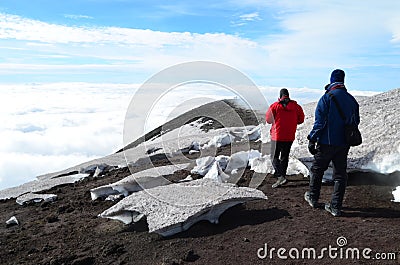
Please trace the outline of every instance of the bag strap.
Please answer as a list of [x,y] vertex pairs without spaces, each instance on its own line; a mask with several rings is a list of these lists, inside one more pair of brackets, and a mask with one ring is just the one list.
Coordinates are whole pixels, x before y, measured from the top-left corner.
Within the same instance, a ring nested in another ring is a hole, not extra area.
[[343,111],[340,106],[337,100],[331,92],[328,92],[329,95],[331,99],[332,99],[336,106],[341,117],[343,121],[346,121],[346,118],[343,112]]

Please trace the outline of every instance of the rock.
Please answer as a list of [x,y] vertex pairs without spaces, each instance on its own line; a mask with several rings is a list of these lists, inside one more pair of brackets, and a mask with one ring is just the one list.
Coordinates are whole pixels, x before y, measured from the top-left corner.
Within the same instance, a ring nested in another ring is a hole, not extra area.
[[59,220],[58,216],[52,215],[48,216],[47,215],[46,220],[49,224],[50,223],[58,222]]
[[70,213],[74,211],[75,210],[71,205],[67,204],[68,205],[62,205],[58,208],[57,213],[61,214],[66,213]]
[[193,262],[199,259],[201,257],[195,253],[194,250],[189,250],[188,252],[182,260],[188,262]]
[[72,265],[90,265],[95,264],[95,258],[93,257],[80,257],[82,258],[78,258],[74,260],[71,264]]
[[105,245],[100,249],[103,256],[118,255],[125,253],[126,251],[123,244],[111,243],[106,245]]

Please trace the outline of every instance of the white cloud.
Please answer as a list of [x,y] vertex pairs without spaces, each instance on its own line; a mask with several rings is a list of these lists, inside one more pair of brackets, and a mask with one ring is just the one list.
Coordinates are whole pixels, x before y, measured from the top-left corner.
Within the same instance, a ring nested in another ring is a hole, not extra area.
[[[240,1],[232,0],[227,3],[229,7],[241,7],[248,12],[236,17],[238,25],[245,23],[257,23],[259,35],[253,39],[248,39],[235,35],[220,33],[164,32],[159,31],[117,27],[75,26],[53,24],[4,13],[0,13],[0,37],[8,42],[5,47],[17,47],[23,49],[20,54],[16,49],[10,56],[8,49],[0,49],[0,53],[6,54],[5,59],[0,65],[0,74],[34,74],[38,76],[44,73],[56,78],[63,74],[79,79],[87,73],[100,75],[102,81],[109,76],[127,76],[131,73],[146,77],[174,64],[196,60],[221,62],[241,70],[264,85],[311,86],[320,87],[325,81],[330,71],[336,68],[346,69],[350,78],[357,75],[352,87],[362,87],[371,69],[380,71],[375,80],[369,80],[367,90],[373,87],[394,88],[393,82],[394,68],[400,67],[398,45],[400,41],[400,22],[398,16],[400,4],[386,1],[347,2],[342,0],[331,3],[312,0],[299,2],[293,1],[256,1],[252,0]],[[273,30],[260,32],[262,23],[271,23]]]
[[388,19],[387,20],[387,25],[388,29],[392,32],[392,37],[391,42],[394,44],[399,44],[400,42],[400,17],[396,16],[398,17],[391,17]]
[[252,45],[251,41],[222,33],[208,34],[200,34],[185,32],[164,32],[149,30],[114,27],[81,27],[52,24],[8,14],[0,13],[0,38],[5,39],[15,39],[31,41],[37,41],[43,43],[88,43],[105,44],[109,43],[132,46],[140,46],[160,48],[167,45],[186,46],[184,45],[206,42],[210,44],[219,44],[230,41],[243,45]]
[[252,13],[244,14],[239,16],[240,19],[244,21],[250,21],[261,20],[261,19],[258,12],[254,12]]
[[17,152],[19,153],[1,152],[0,150],[0,190],[22,184],[35,179],[36,176],[51,172],[59,171],[78,164],[84,161],[88,161],[97,158],[94,156],[89,156],[82,154],[56,155],[46,155],[23,153]]
[[40,174],[63,169],[76,164],[117,151],[123,144],[122,134],[125,115],[128,104],[137,85],[109,84],[59,83],[56,84],[18,85],[1,85],[0,110],[0,141],[0,188],[25,182]]
[[235,17],[235,20],[231,21],[231,26],[238,27],[244,26],[251,22],[258,21],[262,20],[258,12],[252,12],[254,13],[249,13],[240,15],[237,17]]
[[64,17],[72,19],[93,19],[93,17],[85,15],[68,14],[67,14],[64,14]]
[[290,1],[281,1],[280,6],[293,12],[282,13],[279,18],[284,33],[273,36],[267,36],[266,46],[269,51],[271,62],[295,64],[307,67],[345,65],[349,67],[362,65],[368,59],[360,60],[361,56],[374,56],[375,52],[382,56],[385,49],[390,48],[390,41],[394,30],[389,28],[396,23],[391,22],[397,17],[400,10],[400,3],[388,5],[388,1],[368,1],[361,3],[357,1],[337,1],[333,2],[307,1],[298,2]]
[[[291,88],[287,88],[292,99],[297,101],[300,104],[306,104],[312,102],[317,102],[321,96],[326,92],[323,87],[319,89],[303,87],[293,87]],[[260,86],[259,88],[262,92],[266,99],[269,105],[277,100],[279,96],[279,91],[284,87],[266,87]],[[354,96],[372,96],[377,94],[380,92],[372,91],[348,90]]]
[[[125,63],[119,64],[28,64],[4,63],[0,65],[0,70],[4,73],[8,72],[11,73],[16,73],[20,72],[21,73],[27,70],[29,70],[33,72],[38,71],[42,71],[49,70],[53,71],[64,70],[87,70],[106,69],[118,71],[119,70],[125,69],[125,70],[135,66],[132,64],[123,64]],[[65,56],[57,55],[52,55],[49,57],[65,58]]]
[[[186,32],[164,32],[149,30],[114,27],[81,27],[52,24],[26,18],[19,16],[0,13],[0,39],[16,41],[15,45],[27,50],[25,54],[11,56],[7,55],[7,60],[0,64],[1,73],[7,74],[13,71],[20,73],[36,72],[49,70],[49,74],[54,71],[83,69],[87,71],[102,69],[107,69],[115,71],[132,72],[137,69],[149,75],[166,67],[179,63],[198,60],[206,60],[222,62],[242,69],[253,64],[249,58],[260,57],[255,54],[265,53],[264,48],[254,41],[223,33],[206,33],[202,34]],[[48,56],[48,61],[37,61],[38,55]],[[52,63],[51,59],[61,59]],[[69,58],[75,58],[75,60],[67,60]],[[232,56],[238,54],[242,56]],[[66,61],[61,61],[64,57]],[[96,61],[87,63],[92,60]]]

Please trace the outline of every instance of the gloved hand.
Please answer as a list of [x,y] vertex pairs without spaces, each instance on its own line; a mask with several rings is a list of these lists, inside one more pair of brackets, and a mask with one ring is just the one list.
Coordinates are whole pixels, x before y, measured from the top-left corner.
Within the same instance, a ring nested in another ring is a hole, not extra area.
[[317,152],[316,146],[316,142],[309,140],[308,147],[309,152],[313,155],[315,155]]

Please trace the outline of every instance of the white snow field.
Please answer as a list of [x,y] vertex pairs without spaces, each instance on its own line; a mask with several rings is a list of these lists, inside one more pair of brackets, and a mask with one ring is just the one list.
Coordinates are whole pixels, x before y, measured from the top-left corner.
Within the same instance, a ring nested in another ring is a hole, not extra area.
[[252,188],[238,187],[233,184],[216,182],[209,179],[201,179],[193,181],[162,186],[137,192],[125,198],[99,215],[101,217],[116,219],[128,224],[139,221],[145,214],[149,228],[149,232],[154,232],[166,237],[188,229],[195,223],[202,220],[207,220],[213,223],[218,223],[219,216],[227,209],[233,206],[250,200],[263,199],[267,199],[263,192]]

